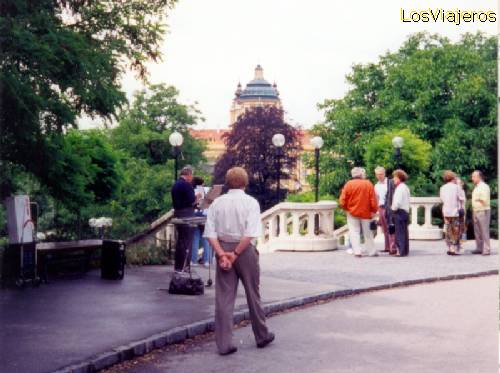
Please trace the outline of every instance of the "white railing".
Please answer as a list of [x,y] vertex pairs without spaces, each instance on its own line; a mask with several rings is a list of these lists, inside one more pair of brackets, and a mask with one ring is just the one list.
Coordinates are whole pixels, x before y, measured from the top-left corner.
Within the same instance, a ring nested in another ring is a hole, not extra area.
[[[442,203],[440,197],[412,197],[410,200],[411,212],[410,210],[411,218],[411,222],[409,228],[410,239],[415,240],[438,240],[443,238],[442,228],[432,224],[432,217],[431,213],[433,207]],[[419,208],[424,208],[424,224],[418,224],[418,212]]]
[[262,228],[262,236],[260,237],[258,247],[260,252],[287,251],[322,251],[333,250],[337,248],[337,238],[334,232],[334,211],[338,204],[333,201],[321,201],[316,203],[305,203],[283,202],[266,211],[261,214]]

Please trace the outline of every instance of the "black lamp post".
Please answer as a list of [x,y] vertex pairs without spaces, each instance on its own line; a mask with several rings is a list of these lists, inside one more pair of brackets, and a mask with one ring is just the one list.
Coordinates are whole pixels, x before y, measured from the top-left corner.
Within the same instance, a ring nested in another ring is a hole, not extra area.
[[395,150],[396,169],[400,169],[401,167],[401,148],[402,148],[404,144],[404,140],[402,137],[398,136],[397,136],[392,139],[392,143]]
[[182,134],[176,131],[169,136],[169,142],[170,144],[173,148],[173,153],[175,161],[174,162],[174,180],[177,180],[178,168],[178,159],[180,152],[180,148],[183,142],[183,138]]
[[280,179],[281,173],[281,167],[282,147],[283,147],[285,143],[285,139],[284,135],[278,133],[273,136],[272,141],[273,144],[276,148],[276,165],[277,181],[276,185],[277,195],[277,203],[280,203],[280,189],[281,189],[280,185],[281,185]]
[[319,164],[320,148],[323,146],[324,142],[322,138],[318,136],[316,136],[311,139],[311,144],[313,145],[315,154],[315,202],[318,202],[319,198]]

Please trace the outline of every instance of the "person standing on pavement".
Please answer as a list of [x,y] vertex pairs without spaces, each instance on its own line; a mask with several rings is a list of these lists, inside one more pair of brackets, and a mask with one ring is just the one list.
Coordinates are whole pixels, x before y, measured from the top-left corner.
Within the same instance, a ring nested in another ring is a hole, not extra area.
[[476,170],[472,174],[471,178],[475,186],[472,193],[472,200],[473,220],[474,232],[476,244],[476,249],[471,253],[475,254],[490,255],[491,250],[490,243],[490,231],[489,231],[491,215],[490,194],[490,188],[484,181],[484,177],[481,171]]
[[265,347],[274,340],[275,336],[268,330],[265,320],[265,313],[262,307],[259,288],[260,282],[259,254],[256,248],[256,240],[261,234],[261,228],[260,206],[256,199],[245,193],[245,189],[248,184],[248,175],[242,167],[234,167],[226,172],[226,184],[229,189],[227,193],[215,199],[208,209],[208,213],[204,235],[209,241],[215,251],[218,260],[216,272],[215,303],[215,330],[216,344],[220,355],[227,355],[236,352],[237,348],[232,342],[233,314],[239,279],[243,283],[250,314],[251,323],[258,349]]
[[466,232],[466,194],[464,188],[464,182],[458,176],[455,181],[459,187],[460,202],[459,215],[459,223],[460,221],[459,230],[459,235],[461,242],[467,238],[463,237]]
[[377,254],[370,225],[371,220],[378,210],[377,201],[373,184],[368,179],[363,179],[364,169],[356,167],[351,170],[352,179],[345,184],[342,190],[339,201],[340,205],[346,212],[350,239],[355,257],[359,258],[362,256],[361,237],[362,232],[369,256],[377,256]]
[[[202,236],[204,230],[204,226],[196,226],[194,231],[192,251],[191,260],[191,266],[198,265],[198,256],[199,254],[200,242],[203,249],[202,260],[202,264],[207,268],[212,258],[212,253],[210,245],[207,239]],[[201,217],[206,216],[207,212],[203,207],[203,199],[205,198],[205,194],[204,182],[203,178],[194,176],[192,183],[196,193],[200,196],[195,210],[195,216],[199,216]]]
[[378,222],[384,235],[384,252],[390,252],[390,247],[394,244],[390,242],[392,237],[389,235],[388,224],[386,216],[386,200],[388,192],[388,187],[389,181],[386,176],[386,171],[384,167],[379,166],[374,170],[377,181],[375,185],[375,191],[377,199],[378,209],[378,214],[379,218]]
[[385,216],[388,227],[388,232],[390,245],[389,250],[390,255],[396,255],[397,253],[395,233],[394,217],[393,215],[392,206],[393,198],[395,190],[394,179],[390,178],[387,183],[387,193],[385,203]]
[[443,172],[443,179],[445,183],[440,189],[440,198],[443,204],[442,209],[445,227],[445,240],[448,248],[447,253],[449,255],[458,255],[460,248],[460,216],[459,211],[465,199],[463,193],[461,193],[461,189],[456,182],[456,174],[449,170]]
[[[181,170],[179,179],[174,184],[171,191],[172,200],[174,211],[174,217],[179,218],[194,217],[194,210],[197,199],[192,185],[193,173],[192,167],[186,166]],[[182,271],[187,268],[189,268],[194,232],[194,228],[187,225],[179,224],[176,225],[177,233],[177,239],[175,251],[175,258],[174,269],[177,271]]]
[[395,228],[395,237],[397,252],[396,256],[407,256],[409,253],[409,233],[408,229],[410,204],[410,191],[406,183],[408,176],[403,170],[398,169],[393,172],[393,177],[395,188],[391,209],[392,210]]

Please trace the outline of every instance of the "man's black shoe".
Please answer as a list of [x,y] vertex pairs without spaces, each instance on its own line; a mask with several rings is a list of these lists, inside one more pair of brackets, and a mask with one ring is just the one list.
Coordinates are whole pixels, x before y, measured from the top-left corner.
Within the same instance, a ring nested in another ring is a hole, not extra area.
[[270,344],[270,343],[274,341],[275,337],[274,333],[269,333],[267,338],[263,341],[257,344],[258,349],[259,348],[263,348]]
[[222,352],[218,353],[222,356],[225,356],[230,355],[238,351],[237,347],[231,347],[230,349],[224,352]]
[[471,250],[471,254],[479,255],[482,254],[482,250],[479,250],[477,249],[472,251]]

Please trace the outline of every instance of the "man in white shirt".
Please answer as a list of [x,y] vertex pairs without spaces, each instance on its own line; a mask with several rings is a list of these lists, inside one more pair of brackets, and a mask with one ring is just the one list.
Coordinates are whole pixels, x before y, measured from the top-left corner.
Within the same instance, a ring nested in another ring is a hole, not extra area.
[[410,192],[408,187],[405,183],[409,176],[402,170],[395,170],[393,174],[394,183],[396,187],[394,193],[393,200],[391,208],[393,212],[394,223],[395,225],[396,244],[398,252],[395,256],[407,256],[409,253],[409,234],[408,229],[410,205]]
[[378,221],[384,235],[385,252],[390,252],[390,248],[393,244],[393,239],[389,233],[385,206],[387,196],[388,188],[388,180],[386,176],[386,171],[384,167],[379,166],[374,170],[376,178],[378,180],[374,187],[377,199],[379,220]]
[[241,280],[245,289],[252,325],[257,347],[262,348],[266,346],[274,340],[274,334],[268,331],[265,321],[265,314],[261,304],[259,288],[260,281],[259,256],[256,246],[256,240],[261,234],[261,228],[260,207],[257,201],[243,191],[248,183],[248,175],[242,167],[233,167],[226,174],[226,184],[229,189],[227,193],[215,199],[209,208],[204,234],[214,249],[218,260],[216,276],[216,287],[215,328],[216,342],[219,354],[226,355],[234,353],[237,349],[232,342],[233,314],[239,280]]
[[491,250],[490,241],[490,230],[491,208],[491,194],[489,186],[484,182],[484,178],[482,172],[477,170],[472,173],[472,180],[475,185],[472,194],[472,202],[473,218],[474,232],[476,243],[476,249],[471,253],[475,254],[490,255]]

